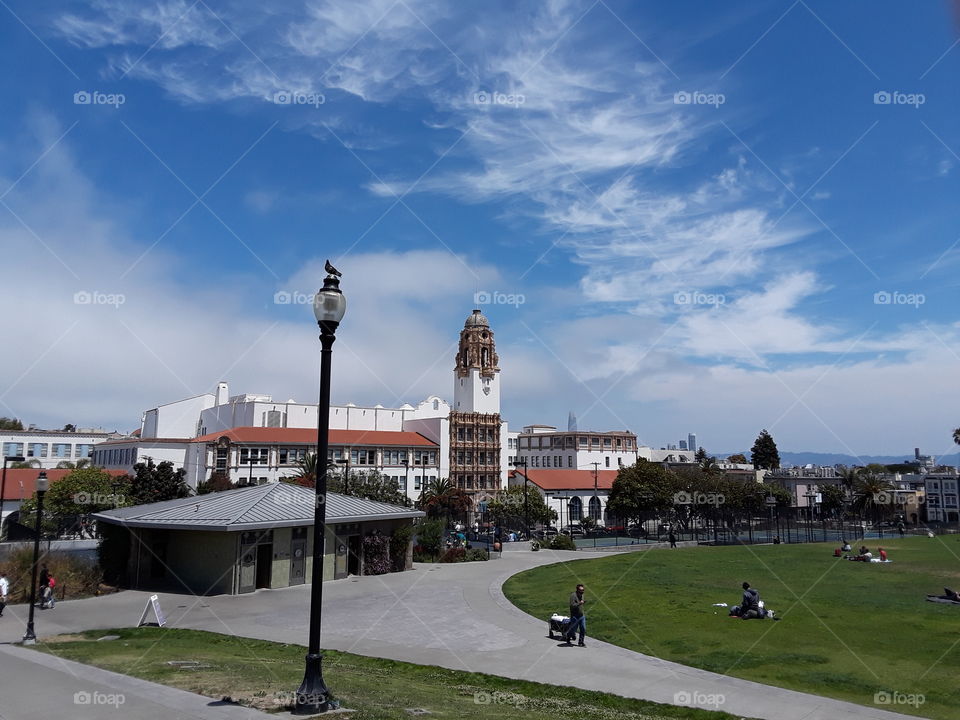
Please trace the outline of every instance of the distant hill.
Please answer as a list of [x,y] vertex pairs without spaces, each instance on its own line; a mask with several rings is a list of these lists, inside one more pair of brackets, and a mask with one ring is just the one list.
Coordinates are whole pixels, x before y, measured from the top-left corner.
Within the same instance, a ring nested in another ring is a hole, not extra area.
[[[781,466],[800,466],[809,464],[830,466],[841,464],[850,466],[874,463],[886,465],[913,461],[914,455],[912,451],[901,455],[886,455],[882,456],[868,455],[857,457],[851,455],[836,453],[798,452],[790,452],[780,451]],[[936,457],[937,464],[956,466],[960,463],[960,453]],[[717,458],[725,458],[734,453],[716,453]],[[743,453],[749,461],[750,451],[738,451]]]

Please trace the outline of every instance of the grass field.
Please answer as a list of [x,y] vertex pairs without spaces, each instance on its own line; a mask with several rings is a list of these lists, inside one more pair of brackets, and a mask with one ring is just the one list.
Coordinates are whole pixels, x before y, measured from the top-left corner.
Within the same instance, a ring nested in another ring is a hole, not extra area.
[[[729,714],[655,704],[599,693],[341,653],[327,650],[324,657],[324,679],[343,707],[356,710],[348,716],[354,720],[407,720],[413,716],[407,709],[425,709],[435,718],[490,720],[553,720],[570,717],[586,720],[730,720]],[[55,655],[219,699],[225,697],[265,711],[278,711],[289,702],[303,675],[305,648],[192,630],[143,628],[93,631],[54,638],[34,647]],[[98,637],[117,635],[118,639],[97,642]]]
[[[960,607],[926,602],[925,594],[940,594],[944,586],[960,589],[960,536],[884,540],[892,564],[855,563],[833,558],[833,544],[704,547],[645,551],[541,567],[512,577],[503,588],[509,600],[540,619],[555,610],[566,613],[566,600],[577,581],[587,586],[588,635],[650,655],[725,674],[868,705],[893,699],[886,709],[933,718],[960,718]],[[782,621],[729,619],[725,608],[711,607],[714,602],[739,603],[744,579],[760,590],[766,605],[782,617]],[[923,704],[908,704],[923,695]]]

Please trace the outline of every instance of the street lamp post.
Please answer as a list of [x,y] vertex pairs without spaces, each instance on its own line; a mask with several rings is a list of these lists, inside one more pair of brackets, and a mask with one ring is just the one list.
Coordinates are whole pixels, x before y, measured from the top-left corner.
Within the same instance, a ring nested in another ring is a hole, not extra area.
[[36,643],[36,636],[34,626],[34,616],[36,597],[40,538],[44,496],[49,486],[46,471],[40,471],[36,483],[37,501],[35,527],[35,536],[31,580],[30,602],[27,628],[22,641],[24,645],[32,645]]
[[[322,591],[326,521],[325,506],[327,487],[327,462],[318,462],[315,492],[315,509],[308,654],[305,659],[305,675],[297,693],[293,712],[297,715],[312,715],[325,712],[335,707],[322,675],[322,655],[320,651],[320,635],[322,620]],[[345,313],[347,302],[339,287],[339,274],[328,261],[325,266],[328,273],[321,289],[314,298],[314,313],[320,329],[321,353],[321,371],[318,410],[317,458],[327,458],[330,408],[330,373],[332,349],[337,328]]]
[[523,467],[524,471],[524,519],[526,532],[528,540],[530,539],[529,504],[528,506],[528,490],[527,485],[528,481],[527,474],[527,467],[528,459],[525,457],[519,458],[513,462],[514,467]]
[[8,462],[24,462],[25,458],[22,456],[4,456],[3,461],[2,476],[2,480],[0,480],[0,542],[3,538],[3,508],[5,492],[6,474]]

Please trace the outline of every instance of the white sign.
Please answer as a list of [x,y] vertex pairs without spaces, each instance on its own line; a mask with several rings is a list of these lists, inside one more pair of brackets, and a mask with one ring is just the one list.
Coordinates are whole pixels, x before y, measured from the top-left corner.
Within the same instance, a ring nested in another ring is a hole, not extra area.
[[155,594],[150,596],[144,609],[137,626],[139,627],[144,625],[151,609],[152,609],[155,617],[157,626],[162,627],[166,624],[166,619],[160,607],[158,596]]

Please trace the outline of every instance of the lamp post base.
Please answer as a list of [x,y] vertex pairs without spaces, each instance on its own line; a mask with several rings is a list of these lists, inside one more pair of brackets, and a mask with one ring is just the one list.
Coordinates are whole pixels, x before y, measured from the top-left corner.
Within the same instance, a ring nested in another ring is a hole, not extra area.
[[324,682],[322,675],[322,654],[307,654],[306,659],[306,665],[304,678],[296,694],[296,699],[292,714],[297,715],[314,715],[323,713],[337,708],[339,704],[330,698],[330,693]]

